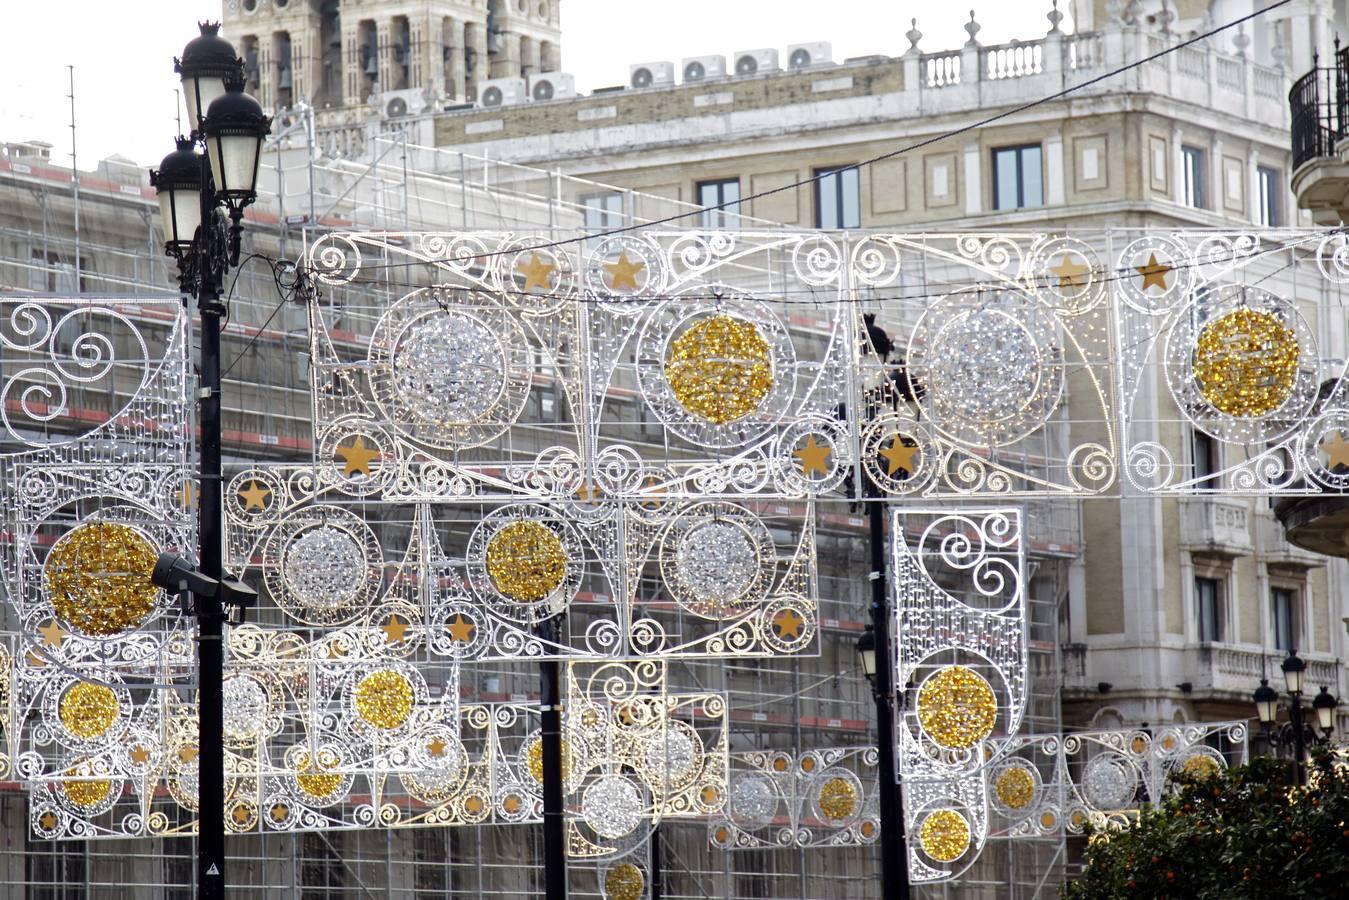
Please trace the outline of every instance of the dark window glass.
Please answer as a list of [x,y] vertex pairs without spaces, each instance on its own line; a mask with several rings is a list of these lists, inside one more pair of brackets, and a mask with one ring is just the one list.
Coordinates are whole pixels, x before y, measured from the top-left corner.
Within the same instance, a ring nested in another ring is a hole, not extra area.
[[724,205],[722,209],[708,209],[701,214],[701,225],[705,228],[735,228],[739,226],[740,200],[740,187],[738,179],[725,179],[697,183],[697,202],[700,207],[716,207]]
[[1198,639],[1202,642],[1215,642],[1221,640],[1220,605],[1220,583],[1215,579],[1204,577],[1195,577],[1195,592],[1198,608]]
[[824,229],[855,228],[860,226],[859,174],[856,168],[835,167],[815,170],[815,191],[816,227]]
[[[607,193],[587,195],[581,198],[583,210],[583,225],[586,231],[593,233],[603,232],[621,227],[623,216],[623,198],[620,192],[607,192]],[[592,239],[585,241],[587,248],[592,248],[598,244],[598,240]]]
[[1209,435],[1196,429],[1192,433],[1192,447],[1194,476],[1197,488],[1204,490],[1214,490],[1220,487],[1220,478],[1217,474],[1220,468],[1219,451],[1215,440]]
[[1259,224],[1266,226],[1274,227],[1282,225],[1279,202],[1281,181],[1277,170],[1268,167],[1260,166],[1257,170],[1258,192],[1258,214]]
[[1183,162],[1183,200],[1186,205],[1197,208],[1206,208],[1206,201],[1204,186],[1205,164],[1204,153],[1201,149],[1187,146],[1182,148]]
[[1296,592],[1285,588],[1274,588],[1272,592],[1273,607],[1272,614],[1275,647],[1289,653],[1295,649],[1294,629]]
[[993,150],[993,180],[994,208],[1000,210],[1041,207],[1043,203],[1042,164],[1041,148],[1038,144],[1016,147],[1000,148]]

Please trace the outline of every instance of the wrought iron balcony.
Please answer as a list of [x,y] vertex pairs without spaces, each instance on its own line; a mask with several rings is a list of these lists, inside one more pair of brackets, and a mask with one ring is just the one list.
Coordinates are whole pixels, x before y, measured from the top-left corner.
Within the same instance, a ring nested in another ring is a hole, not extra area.
[[1332,67],[1320,67],[1318,57],[1313,57],[1313,68],[1296,81],[1289,93],[1293,172],[1291,186],[1300,208],[1310,210],[1317,224],[1337,224],[1349,216],[1349,159],[1339,147],[1349,133],[1349,47],[1340,50],[1337,40]]

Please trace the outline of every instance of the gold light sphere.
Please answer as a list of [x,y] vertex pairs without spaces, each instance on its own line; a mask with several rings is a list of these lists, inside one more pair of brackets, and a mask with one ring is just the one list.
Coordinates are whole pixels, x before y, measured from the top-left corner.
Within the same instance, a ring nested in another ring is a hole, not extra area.
[[1185,759],[1181,766],[1181,770],[1188,776],[1198,779],[1207,779],[1219,774],[1221,767],[1218,762],[1210,756],[1201,752],[1196,752]]
[[995,722],[997,710],[996,697],[988,683],[979,673],[963,665],[951,665],[942,669],[925,681],[920,689],[917,704],[919,720],[925,732],[940,745],[952,749],[966,749],[976,744],[990,734]]
[[154,608],[160,592],[149,579],[157,558],[156,548],[138,531],[125,523],[93,522],[79,525],[58,539],[49,554],[44,566],[46,586],[57,616],[77,632],[90,636],[105,637],[121,633],[141,624]]
[[1021,810],[1028,806],[1034,798],[1036,786],[1034,777],[1026,767],[1018,765],[1003,770],[998,776],[995,782],[995,792],[1000,802],[1009,809]]
[[331,796],[340,788],[342,781],[341,773],[329,771],[338,767],[341,761],[336,755],[326,765],[321,761],[317,766],[312,762],[309,754],[302,752],[295,756],[295,780],[303,792],[314,800],[323,800]]
[[546,599],[563,583],[567,573],[567,556],[561,540],[555,532],[538,521],[521,519],[508,524],[498,530],[488,542],[486,553],[486,568],[494,588],[509,599],[523,603],[533,603]]
[[[95,780],[73,780],[61,782],[60,789],[72,804],[82,809],[86,809],[97,806],[108,798],[112,788],[111,780],[101,779]],[[67,776],[74,776],[74,772],[67,772]]]
[[399,728],[406,722],[413,708],[415,697],[413,686],[405,675],[393,669],[383,668],[369,673],[358,682],[354,694],[354,702],[357,712],[364,721],[377,728],[387,730]]
[[754,324],[725,314],[716,314],[697,322],[672,342],[664,367],[666,379],[674,396],[687,411],[714,424],[724,424],[743,418],[759,408],[773,386],[773,374],[769,344]]
[[1204,326],[1196,342],[1193,369],[1202,396],[1219,411],[1239,418],[1256,418],[1272,412],[1282,406],[1295,387],[1301,351],[1295,331],[1273,314],[1247,309],[1238,309],[1222,316]]
[[[536,735],[529,743],[526,749],[526,765],[530,775],[537,783],[542,784],[544,780],[543,765],[543,741],[541,735]],[[562,738],[561,747],[562,769],[565,777],[569,774],[571,766],[570,749],[568,742]]]
[[642,870],[632,863],[623,862],[611,867],[605,874],[604,885],[606,900],[641,900],[646,885]]
[[858,799],[856,787],[850,780],[840,777],[832,777],[824,782],[819,791],[818,804],[821,812],[830,820],[836,822],[842,821],[852,816],[857,809]]
[[116,721],[120,712],[120,704],[115,691],[107,686],[82,681],[74,684],[64,692],[58,703],[58,714],[61,724],[72,734],[84,740],[93,740],[106,734]]
[[964,816],[952,809],[940,809],[931,813],[923,820],[919,831],[920,845],[924,853],[934,860],[945,863],[953,862],[966,852],[970,845],[971,831],[968,823]]

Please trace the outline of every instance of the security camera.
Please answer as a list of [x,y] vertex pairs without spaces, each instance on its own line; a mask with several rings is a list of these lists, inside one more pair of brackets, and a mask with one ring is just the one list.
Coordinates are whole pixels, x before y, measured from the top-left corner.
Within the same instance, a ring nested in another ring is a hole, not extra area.
[[189,593],[203,597],[218,597],[224,605],[241,609],[254,606],[257,600],[257,591],[237,579],[227,578],[218,581],[199,572],[194,565],[181,555],[167,551],[160,554],[152,571],[151,580],[154,584],[172,593],[183,594]]

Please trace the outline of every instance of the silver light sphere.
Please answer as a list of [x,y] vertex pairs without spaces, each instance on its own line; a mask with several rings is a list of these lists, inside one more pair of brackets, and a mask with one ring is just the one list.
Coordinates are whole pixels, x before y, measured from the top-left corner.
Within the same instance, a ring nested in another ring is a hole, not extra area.
[[472,317],[452,313],[421,320],[400,341],[393,354],[392,387],[403,408],[415,418],[430,424],[449,426],[471,422],[487,414],[497,405],[505,389],[505,357],[498,338],[484,325]]
[[351,535],[340,529],[325,525],[306,531],[287,548],[283,564],[287,586],[302,603],[314,609],[335,609],[347,605],[355,599],[367,574],[364,554],[361,547]]

